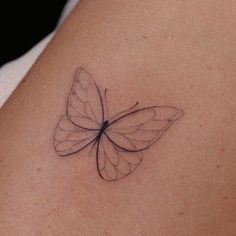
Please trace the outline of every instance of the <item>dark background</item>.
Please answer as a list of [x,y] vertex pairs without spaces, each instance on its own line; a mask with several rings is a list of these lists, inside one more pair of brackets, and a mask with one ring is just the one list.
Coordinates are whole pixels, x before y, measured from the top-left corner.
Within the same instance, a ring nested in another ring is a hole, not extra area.
[[67,0],[45,0],[35,1],[33,0],[29,1],[19,0],[13,1],[15,0],[8,1],[6,0],[4,4],[1,2],[0,6],[1,10],[0,19],[2,26],[0,30],[0,66],[11,60],[15,59],[23,54],[29,50],[33,46],[47,35],[54,29],[56,25],[61,12]]

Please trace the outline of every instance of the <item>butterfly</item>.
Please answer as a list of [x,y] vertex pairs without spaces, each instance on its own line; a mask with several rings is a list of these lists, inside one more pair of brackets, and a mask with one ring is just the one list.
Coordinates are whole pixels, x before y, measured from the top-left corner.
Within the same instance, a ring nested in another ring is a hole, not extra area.
[[66,109],[66,114],[59,121],[54,132],[53,140],[55,151],[58,156],[69,156],[77,153],[89,146],[96,147],[96,167],[99,175],[103,180],[110,181],[114,181],[119,180],[129,175],[142,163],[143,151],[151,147],[165,132],[176,121],[181,118],[184,114],[183,110],[170,106],[154,106],[138,108],[138,102],[133,106],[118,113],[110,117],[108,109],[107,94],[107,88],[102,92],[96,83],[91,74],[84,69],[80,67],[76,69],[74,81],[69,95],[67,100]]

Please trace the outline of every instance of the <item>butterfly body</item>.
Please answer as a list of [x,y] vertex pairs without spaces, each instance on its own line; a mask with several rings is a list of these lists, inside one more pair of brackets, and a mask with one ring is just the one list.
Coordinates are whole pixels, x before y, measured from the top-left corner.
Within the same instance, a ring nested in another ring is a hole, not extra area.
[[133,106],[118,113],[112,116],[109,116],[106,93],[107,89],[103,95],[92,76],[82,68],[78,68],[75,75],[75,79],[69,96],[67,101],[66,114],[58,123],[53,137],[54,147],[58,156],[66,157],[72,155],[77,154],[82,150],[91,145],[96,147],[96,163],[98,174],[102,179],[110,182],[119,180],[129,175],[139,166],[142,161],[142,152],[151,147],[169,128],[172,124],[183,116],[183,110],[170,106],[152,106],[141,108],[137,108],[138,102]]
[[99,130],[98,134],[96,138],[97,141],[99,141],[101,137],[102,136],[109,125],[109,124],[108,120],[105,120],[102,125],[100,130]]

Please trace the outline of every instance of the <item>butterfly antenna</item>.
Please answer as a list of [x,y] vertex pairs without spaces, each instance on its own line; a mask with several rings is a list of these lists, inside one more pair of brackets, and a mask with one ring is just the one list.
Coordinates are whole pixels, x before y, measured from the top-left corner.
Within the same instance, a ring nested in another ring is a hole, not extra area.
[[119,116],[135,108],[139,103],[139,101],[137,101],[134,105],[118,113],[110,118],[110,120],[115,119],[115,117]]
[[106,88],[104,93],[105,97],[104,95],[105,99],[105,106],[107,119],[109,119],[108,107],[107,96],[107,88]]
[[129,109],[131,109],[135,107],[139,104],[139,101],[137,101],[134,106]]

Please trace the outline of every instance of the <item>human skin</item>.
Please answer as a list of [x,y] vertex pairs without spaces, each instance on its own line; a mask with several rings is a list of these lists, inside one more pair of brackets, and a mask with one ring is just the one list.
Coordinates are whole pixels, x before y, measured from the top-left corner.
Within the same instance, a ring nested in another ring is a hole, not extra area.
[[[119,1],[111,0],[83,0],[75,9],[37,61],[14,93],[0,111],[0,235],[51,235],[104,235],[213,236],[231,236],[236,235],[236,107],[235,93],[236,89],[236,2],[231,0],[197,1],[123,0]],[[169,105],[184,109],[185,115],[173,125],[157,143],[143,153],[143,161],[137,170],[122,180],[110,183],[101,179],[97,173],[94,153],[85,150],[74,156],[62,159],[58,158],[53,147],[53,136],[57,122],[65,113],[66,100],[72,84],[75,70],[80,65],[92,74],[98,84],[109,90],[109,101],[111,110],[118,112],[139,100],[142,106],[161,105]]]

